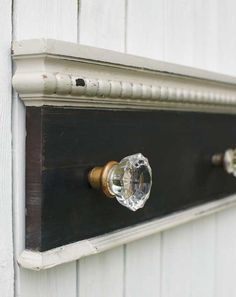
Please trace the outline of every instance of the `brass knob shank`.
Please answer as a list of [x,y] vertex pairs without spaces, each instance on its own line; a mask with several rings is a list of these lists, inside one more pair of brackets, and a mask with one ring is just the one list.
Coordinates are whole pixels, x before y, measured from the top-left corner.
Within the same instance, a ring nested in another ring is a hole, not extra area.
[[117,165],[119,163],[115,161],[109,161],[105,166],[101,167],[95,167],[89,172],[88,179],[91,186],[95,189],[99,189],[101,188],[105,195],[110,198],[114,198],[115,196],[111,191],[109,187],[109,173],[113,166]]
[[218,154],[214,154],[212,157],[212,164],[216,166],[223,166],[224,164],[224,154],[220,153]]

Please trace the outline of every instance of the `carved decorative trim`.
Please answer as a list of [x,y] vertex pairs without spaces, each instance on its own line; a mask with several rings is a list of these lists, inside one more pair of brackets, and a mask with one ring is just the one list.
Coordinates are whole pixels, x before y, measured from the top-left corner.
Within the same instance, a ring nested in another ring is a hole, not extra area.
[[26,105],[34,106],[51,105],[100,107],[139,108],[165,108],[210,111],[236,112],[236,79],[230,77],[190,68],[163,63],[152,60],[104,50],[91,48],[68,43],[49,40],[33,40],[14,43],[13,48],[13,57],[16,62],[16,72],[13,78],[13,85]]
[[[28,73],[20,76],[21,78],[32,83],[27,87],[28,91],[33,85],[34,89],[30,89],[30,95],[34,91],[37,83],[40,91],[42,90],[45,95],[52,95],[78,97],[87,96],[85,97],[128,99],[153,100],[174,101],[194,103],[217,104],[225,104],[236,105],[236,93],[228,93],[221,91],[209,91],[199,88],[191,88],[191,86],[184,88],[175,88],[174,86],[154,85],[117,80],[106,80],[93,78],[89,78],[60,73],[52,74],[38,74],[35,78],[35,83],[33,83],[34,73]],[[14,85],[19,91],[23,91],[20,86],[21,82],[18,81],[17,77],[14,77]]]

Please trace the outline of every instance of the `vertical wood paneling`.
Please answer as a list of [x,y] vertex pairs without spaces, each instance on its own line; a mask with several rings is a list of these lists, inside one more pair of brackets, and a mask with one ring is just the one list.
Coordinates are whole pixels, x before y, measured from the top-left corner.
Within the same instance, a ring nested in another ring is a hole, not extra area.
[[126,48],[128,53],[140,55],[142,56],[160,60],[163,60],[164,54],[164,49],[163,45],[164,37],[164,0],[129,0],[127,7],[127,19]]
[[124,51],[125,23],[125,0],[95,0],[80,0],[79,19],[79,43],[108,49],[112,49],[116,51]]
[[[23,0],[15,0],[14,5],[14,39],[18,40],[22,39],[37,38],[52,38],[76,42],[77,40],[77,0],[60,1],[56,0],[49,1],[45,0],[35,0],[31,1]],[[68,296],[73,297],[77,297],[77,280],[76,261],[44,272],[34,272],[21,269],[17,271],[16,278],[16,296],[27,297],[43,297],[48,296],[53,297]],[[14,165],[14,207],[15,226],[14,228],[15,234],[16,256],[24,247],[24,200],[25,196],[24,187],[25,175],[24,171],[25,149],[24,145],[25,141],[25,110],[22,102],[14,95],[13,116],[13,120],[14,124],[13,129]]]
[[0,185],[0,291],[0,295],[6,297],[13,297],[14,276],[13,267],[12,220],[12,165],[11,142],[12,141],[11,128],[11,55],[10,49],[11,45],[11,33],[12,29],[11,22],[11,1],[7,0],[2,0],[0,3],[0,34],[1,38],[0,51],[0,111]]
[[215,241],[216,249],[216,265],[215,288],[215,293],[214,297],[221,297],[236,296],[236,287],[235,283],[236,267],[236,208],[232,208],[216,215],[216,243]]
[[79,297],[94,297],[92,296],[101,297],[110,296],[115,297],[119,297],[123,296],[123,274],[124,270],[123,247],[121,247],[107,251],[105,253],[92,256],[81,259],[79,263]]
[[125,297],[141,296],[156,297],[160,297],[160,285],[161,263],[161,253],[160,246],[161,238],[160,234],[158,234],[134,242],[129,244],[126,246],[125,277]]

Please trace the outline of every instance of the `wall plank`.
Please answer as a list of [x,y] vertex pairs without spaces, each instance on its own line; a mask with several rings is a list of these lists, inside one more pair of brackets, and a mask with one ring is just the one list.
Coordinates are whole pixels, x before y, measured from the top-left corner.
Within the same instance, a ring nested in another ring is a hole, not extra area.
[[[34,38],[52,38],[76,42],[77,40],[77,0],[70,0],[66,1],[60,0],[54,0],[50,1],[44,0],[35,0],[31,1],[23,0],[15,0],[14,5],[14,40]],[[76,297],[77,293],[77,280],[76,261],[44,272],[34,272],[20,269],[17,269],[16,278],[16,296],[26,297],[29,296],[47,296],[54,297],[65,296]],[[14,210],[15,224],[14,228],[15,234],[15,242],[16,256],[21,252],[24,247],[24,209],[25,189],[24,191],[25,175],[24,171],[25,165],[25,109],[22,103],[15,94],[13,101],[13,129],[14,165]]]
[[114,249],[108,251],[102,254],[92,256],[81,259],[79,263],[79,292],[78,296],[83,297],[94,297],[92,296],[101,297],[110,296],[115,297],[119,297],[123,296],[123,259],[123,247],[121,247]]
[[193,65],[194,59],[194,48],[195,44],[194,29],[194,0],[181,0],[177,1],[167,0],[165,3],[165,9],[164,32],[164,59],[169,62],[181,64],[186,65]]
[[164,14],[164,2],[161,0],[149,0],[145,1],[139,0],[129,0],[127,7],[127,22],[126,45],[126,49],[128,53],[139,55],[159,60],[163,60],[164,56]]
[[215,216],[210,216],[165,232],[163,235],[162,252],[162,285],[161,285],[163,297],[182,296],[201,296],[214,297],[214,275],[215,267],[214,263],[215,259]]
[[219,34],[217,29],[218,25],[218,8],[217,1],[213,0],[199,0],[193,2],[194,8],[194,30],[192,33],[194,37],[194,51],[193,66],[207,70],[213,71],[217,71],[219,62],[218,56],[219,52],[218,41],[219,40],[218,36]]
[[216,215],[216,242],[215,240],[216,249],[215,266],[216,264],[215,275],[215,297],[221,297],[236,296],[235,276],[236,274],[236,218],[236,208],[232,208]]
[[218,19],[217,30],[219,35],[218,44],[219,57],[218,60],[219,66],[218,70],[219,72],[231,75],[236,75],[236,61],[235,57],[236,43],[235,33],[236,29],[236,19],[234,15],[234,12],[236,8],[236,2],[233,0],[226,0],[223,2],[219,0],[215,2],[217,2],[218,8]]
[[161,251],[160,247],[161,239],[161,235],[157,234],[134,242],[127,245],[126,249],[125,266],[125,284],[124,284],[126,297],[141,296],[156,297],[160,296],[160,286],[161,264]]
[[192,255],[191,250],[192,246],[191,241],[192,228],[192,224],[188,224],[167,231],[163,233],[162,252],[162,261],[161,294],[162,297],[173,297],[179,296],[184,297],[191,296],[191,281],[190,277],[191,273],[191,265]]
[[77,7],[77,0],[52,0],[48,1],[44,0],[34,0],[30,1],[24,0],[14,0],[14,31],[15,39],[17,40],[35,38],[51,38],[68,41],[77,42],[77,16],[78,12]]
[[215,297],[215,255],[216,257],[215,242],[216,237],[215,234],[216,230],[215,225],[215,214],[207,217],[203,218],[192,223],[192,244],[191,277],[191,296],[194,297],[204,296],[211,297]]
[[55,268],[39,272],[35,271],[28,271],[22,269],[21,274],[21,295],[19,296],[26,297],[59,297],[66,297],[64,296],[72,297],[77,296],[77,280],[75,270],[75,262],[73,262],[68,264],[59,266]]
[[125,0],[112,0],[114,1],[106,0],[80,0],[79,19],[79,42],[82,44],[91,45],[91,46],[115,50],[116,51],[124,51],[125,21]]
[[11,46],[11,1],[7,0],[0,1],[0,34],[1,38],[0,51],[0,82],[0,131],[0,179],[0,258],[0,286],[1,296],[10,297],[14,295],[14,275],[13,266],[12,219],[12,165],[11,142],[12,141],[11,128],[11,54],[10,50]]

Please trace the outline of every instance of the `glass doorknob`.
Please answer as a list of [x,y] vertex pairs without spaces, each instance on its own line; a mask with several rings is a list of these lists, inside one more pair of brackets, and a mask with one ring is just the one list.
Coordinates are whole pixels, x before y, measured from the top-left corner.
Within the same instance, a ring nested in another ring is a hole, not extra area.
[[227,173],[232,174],[236,177],[236,149],[227,149],[224,154],[216,154],[212,156],[212,163],[215,165],[223,165],[223,166]]
[[140,208],[142,208],[149,197],[151,189],[152,183],[152,171],[147,158],[146,158],[140,153],[136,153],[138,154],[131,155],[124,158],[119,162],[113,161],[108,162],[104,167],[94,167],[89,173],[88,179],[91,186],[96,189],[101,189],[107,197],[113,198],[115,197],[119,203],[133,211],[135,211]]

